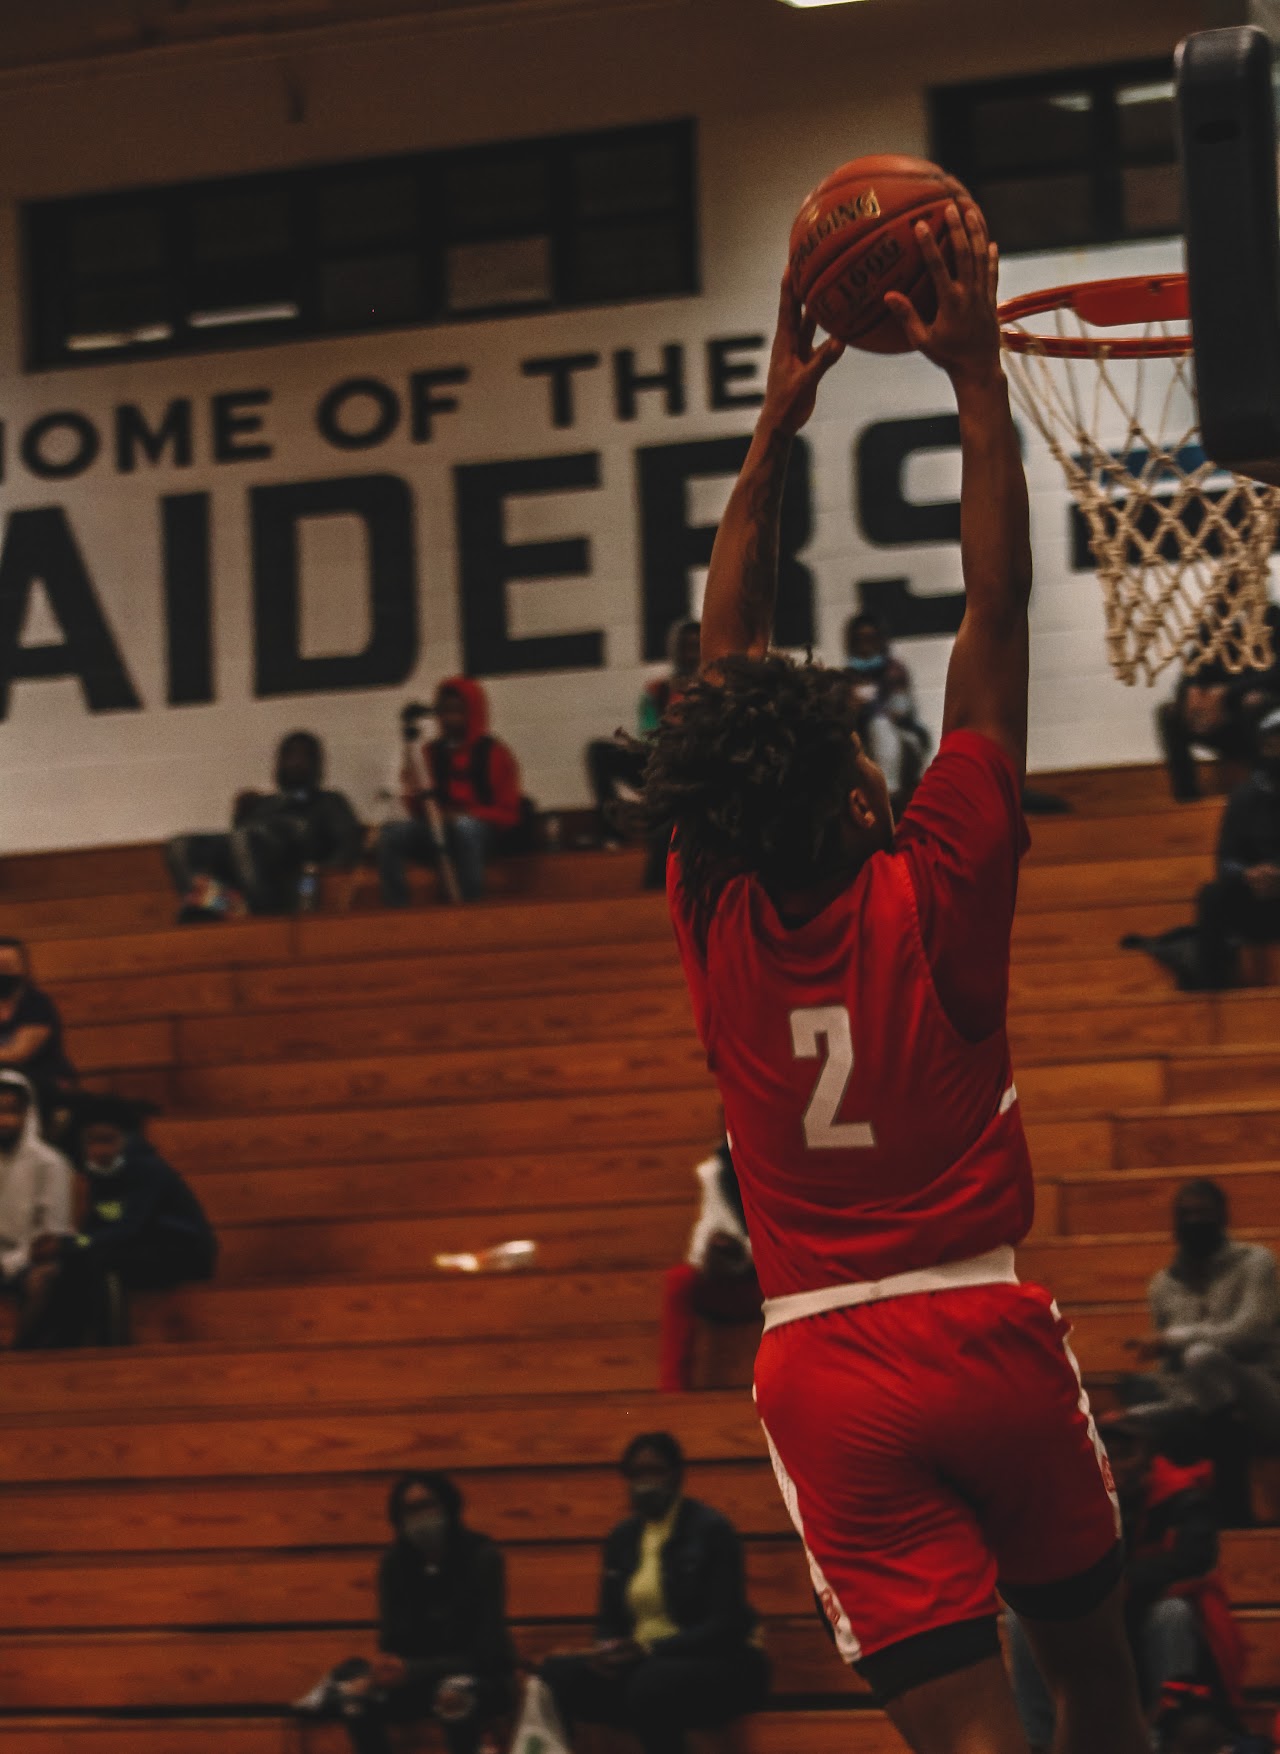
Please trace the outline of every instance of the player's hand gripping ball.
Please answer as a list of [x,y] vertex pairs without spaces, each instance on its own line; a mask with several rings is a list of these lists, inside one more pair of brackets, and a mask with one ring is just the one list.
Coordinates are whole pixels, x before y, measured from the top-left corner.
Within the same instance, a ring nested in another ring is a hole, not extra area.
[[909,298],[926,324],[937,314],[934,286],[913,230],[924,219],[951,266],[945,211],[947,204],[972,201],[962,184],[935,165],[913,157],[891,154],[862,157],[837,169],[805,199],[793,225],[790,242],[790,268],[794,290],[804,306],[828,334],[854,347],[877,353],[907,352],[911,348],[896,317],[884,306],[884,293],[897,290]]

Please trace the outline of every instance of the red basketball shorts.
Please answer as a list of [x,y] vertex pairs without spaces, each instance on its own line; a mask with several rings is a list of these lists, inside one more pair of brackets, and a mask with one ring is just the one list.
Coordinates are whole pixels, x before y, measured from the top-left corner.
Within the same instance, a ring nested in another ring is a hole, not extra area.
[[1033,1596],[1107,1568],[1119,1537],[1119,1515],[1109,1468],[1067,1340],[1068,1327],[1048,1293],[1033,1285],[1002,1283],[887,1299],[794,1321],[764,1334],[757,1360],[754,1392],[784,1498],[807,1552],[813,1584],[846,1662],[857,1663],[924,1634],[996,1614],[998,1589]]

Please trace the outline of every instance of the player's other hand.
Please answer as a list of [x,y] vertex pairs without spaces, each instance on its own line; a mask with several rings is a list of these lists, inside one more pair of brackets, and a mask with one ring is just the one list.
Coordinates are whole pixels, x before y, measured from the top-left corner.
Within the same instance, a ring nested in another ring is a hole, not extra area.
[[815,350],[816,318],[804,315],[788,272],[783,277],[777,325],[769,364],[761,423],[790,436],[799,432],[813,414],[819,382],[844,353],[844,344],[830,338]]
[[945,209],[954,270],[950,269],[926,221],[917,222],[915,235],[935,288],[938,310],[932,323],[925,323],[909,299],[897,292],[885,293],[885,304],[898,320],[910,345],[946,371],[954,380],[987,378],[999,370],[1000,343],[997,313],[998,249],[988,238],[982,214],[975,204],[966,203],[963,211],[953,202]]

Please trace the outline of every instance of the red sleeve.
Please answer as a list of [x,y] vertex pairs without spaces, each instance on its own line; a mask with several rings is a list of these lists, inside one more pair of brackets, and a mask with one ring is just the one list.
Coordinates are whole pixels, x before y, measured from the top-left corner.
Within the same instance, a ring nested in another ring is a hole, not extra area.
[[696,1029],[704,1050],[707,1045],[707,1024],[708,990],[706,956],[695,935],[689,904],[681,884],[678,855],[672,849],[667,858],[666,879],[669,910],[678,951],[691,999]]
[[1010,947],[1020,861],[1031,843],[1021,808],[1021,787],[1011,761],[996,743],[978,733],[960,730],[947,736],[917,789],[897,831],[894,851],[906,861],[914,890],[925,951],[938,995],[955,1028],[968,1039],[981,1040],[1003,1024],[1007,1003]]
[[492,803],[487,805],[475,803],[468,806],[468,814],[479,820],[489,822],[502,829],[513,828],[519,822],[521,805],[520,777],[517,762],[510,748],[496,738],[491,745],[489,756],[489,774]]

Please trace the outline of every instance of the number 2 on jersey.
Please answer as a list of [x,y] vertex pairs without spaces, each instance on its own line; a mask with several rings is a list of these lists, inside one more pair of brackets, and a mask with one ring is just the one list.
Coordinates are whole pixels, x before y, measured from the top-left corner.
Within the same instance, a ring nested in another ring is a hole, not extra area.
[[809,1149],[850,1149],[875,1147],[876,1139],[870,1122],[841,1122],[836,1120],[853,1072],[854,1055],[849,1014],[845,1006],[803,1007],[790,1012],[791,1039],[795,1058],[814,1058],[821,1052],[820,1042],[825,1042],[826,1056],[803,1118],[805,1140]]

